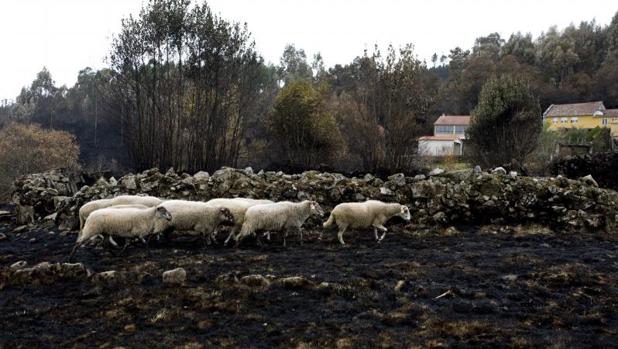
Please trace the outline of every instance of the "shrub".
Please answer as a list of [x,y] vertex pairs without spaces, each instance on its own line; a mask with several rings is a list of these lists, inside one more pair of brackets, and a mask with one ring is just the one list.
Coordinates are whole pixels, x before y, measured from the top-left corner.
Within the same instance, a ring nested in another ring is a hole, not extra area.
[[269,130],[272,144],[271,153],[277,159],[284,159],[287,164],[299,165],[308,168],[314,168],[319,165],[321,161],[329,162],[335,158],[342,145],[341,138],[334,118],[323,105],[320,91],[316,90],[308,81],[298,80],[289,83],[281,90],[274,103],[273,110],[269,122]]
[[525,82],[507,76],[496,79],[491,79],[484,85],[479,97],[478,106],[473,110],[471,124],[467,131],[467,136],[473,145],[474,152],[473,157],[481,164],[488,167],[500,165],[516,160],[520,163],[524,163],[530,153],[536,148],[542,127],[542,121],[539,103],[533,95]]
[[45,171],[57,168],[79,168],[78,162],[79,148],[74,136],[64,131],[46,130],[35,124],[22,124],[13,122],[0,129],[0,199],[7,200],[10,194],[12,183],[16,177],[26,174]]

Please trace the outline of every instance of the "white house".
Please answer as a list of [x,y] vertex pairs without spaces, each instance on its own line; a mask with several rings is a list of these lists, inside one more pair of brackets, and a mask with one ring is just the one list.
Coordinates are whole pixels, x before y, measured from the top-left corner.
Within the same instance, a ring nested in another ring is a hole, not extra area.
[[434,136],[424,136],[419,138],[418,153],[423,156],[437,156],[454,155],[459,156],[463,155],[463,141],[465,138],[465,132],[470,122],[470,115],[454,116],[441,115],[434,124]]

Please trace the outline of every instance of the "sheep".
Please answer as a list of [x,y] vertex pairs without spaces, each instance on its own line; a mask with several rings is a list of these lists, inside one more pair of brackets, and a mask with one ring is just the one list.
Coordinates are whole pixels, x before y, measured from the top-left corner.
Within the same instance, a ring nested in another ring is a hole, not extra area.
[[305,200],[299,203],[295,203],[287,201],[253,206],[247,209],[242,227],[239,234],[235,236],[236,246],[246,237],[260,230],[275,231],[285,230],[283,245],[286,245],[287,230],[293,228],[299,231],[301,245],[303,240],[302,225],[310,215],[316,215],[323,216],[324,212],[318,203],[314,201]]
[[[234,238],[240,230],[244,221],[245,212],[250,207],[262,204],[271,204],[275,202],[267,200],[244,198],[216,198],[205,203],[209,205],[219,206],[228,208],[234,217],[235,225],[231,228],[230,233],[224,243],[225,246],[233,236]],[[213,240],[216,236],[216,232],[214,232],[212,238]]]
[[210,243],[210,239],[213,232],[221,223],[234,224],[234,216],[228,208],[209,204],[202,202],[179,200],[170,200],[162,203],[159,207],[165,207],[172,215],[172,220],[171,225],[176,231],[193,232],[200,234],[206,238],[207,243]]
[[[129,204],[125,205],[121,205],[111,206],[107,208],[116,209],[132,208],[145,209],[149,207],[149,206],[144,205],[140,204]],[[108,237],[109,242],[113,245],[113,246],[118,247],[118,245],[112,237],[110,234]],[[99,234],[99,237],[100,235],[103,239],[103,236]]]
[[82,230],[79,234],[75,245],[70,255],[71,259],[78,247],[95,236],[105,234],[131,238],[136,237],[143,240],[144,236],[161,232],[168,228],[172,220],[172,216],[166,208],[157,205],[157,207],[141,208],[105,208],[96,210],[89,215]]
[[96,210],[112,206],[123,205],[130,205],[137,204],[151,207],[159,205],[162,201],[161,199],[155,197],[149,196],[123,195],[108,199],[103,199],[91,201],[85,204],[79,209],[80,231],[82,230],[85,222],[89,215]]
[[[410,212],[407,206],[396,203],[386,203],[376,200],[368,200],[361,203],[342,203],[336,206],[332,211],[328,219],[322,226],[326,229],[335,223],[339,228],[338,239],[341,245],[345,245],[343,238],[344,232],[349,228],[367,228],[372,226],[374,229],[374,234],[377,242],[381,242],[385,236],[388,229],[384,227],[384,223],[393,216],[398,216],[408,221],[411,219]],[[378,229],[382,231],[382,235],[378,238]]]

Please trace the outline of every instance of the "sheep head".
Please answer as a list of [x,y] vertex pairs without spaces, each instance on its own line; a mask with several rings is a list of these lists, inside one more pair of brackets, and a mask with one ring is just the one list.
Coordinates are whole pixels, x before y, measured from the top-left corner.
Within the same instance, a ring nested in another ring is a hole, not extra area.
[[220,207],[219,210],[219,218],[220,222],[224,224],[228,224],[232,225],[235,224],[235,220],[233,215],[229,209],[224,207]]
[[404,205],[401,205],[401,209],[398,215],[400,217],[407,221],[408,221],[411,219],[411,215],[408,207]]
[[312,214],[320,216],[320,217],[324,215],[324,212],[320,205],[315,201],[310,201],[310,205],[311,211]]
[[168,222],[172,220],[172,216],[170,212],[164,207],[162,206],[160,206],[156,208],[156,216],[159,218],[165,219]]

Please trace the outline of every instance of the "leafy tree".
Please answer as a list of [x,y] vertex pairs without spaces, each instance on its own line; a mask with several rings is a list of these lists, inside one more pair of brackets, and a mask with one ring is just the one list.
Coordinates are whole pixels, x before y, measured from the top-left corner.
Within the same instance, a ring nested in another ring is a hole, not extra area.
[[536,147],[542,127],[542,119],[538,102],[531,92],[529,87],[525,82],[506,76],[497,79],[492,78],[484,85],[479,97],[479,103],[473,111],[471,124],[467,131],[467,136],[473,146],[475,159],[485,166],[498,166],[516,160],[523,164],[527,157]]
[[516,58],[519,63],[533,65],[535,62],[535,47],[530,33],[523,35],[519,32],[515,34],[512,34],[507,42],[502,46],[501,51],[501,56],[504,57],[510,55]]
[[[312,68],[307,61],[307,57],[305,51],[302,49],[296,49],[295,45],[290,44],[285,47],[285,48],[281,58],[280,59],[280,69],[279,73],[282,81],[285,83],[301,79],[307,80],[311,80],[313,76]],[[318,55],[314,60],[316,68],[318,69],[322,58]]]
[[485,56],[493,60],[497,59],[503,45],[504,41],[498,33],[493,33],[485,37],[480,37],[476,39],[475,44],[473,48],[473,55],[480,56]]
[[13,180],[17,177],[25,174],[45,171],[57,168],[78,168],[79,147],[76,142],[75,137],[68,133],[63,131],[46,130],[35,124],[24,124],[12,122],[0,130],[0,198],[7,199]]
[[271,151],[275,159],[285,159],[288,165],[302,166],[306,168],[314,168],[322,162],[327,162],[335,158],[341,146],[340,137],[335,120],[322,104],[322,97],[319,91],[315,90],[309,82],[304,80],[290,81],[281,91],[274,102],[272,115],[269,120],[269,126],[272,142]]

